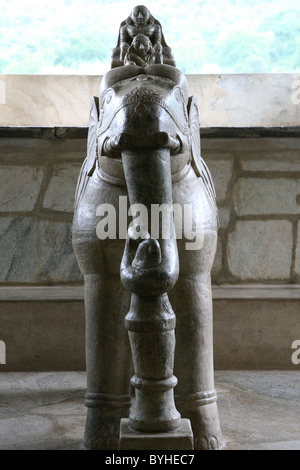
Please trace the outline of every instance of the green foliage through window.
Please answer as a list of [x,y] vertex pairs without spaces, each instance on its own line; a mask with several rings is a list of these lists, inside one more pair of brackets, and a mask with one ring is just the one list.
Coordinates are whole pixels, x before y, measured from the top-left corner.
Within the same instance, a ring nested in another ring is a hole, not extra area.
[[[290,0],[286,2],[279,0],[188,0],[184,2],[177,0],[152,0],[145,4],[156,18],[161,22],[166,41],[172,47],[178,68],[185,73],[249,73],[298,72],[300,68],[300,0]],[[1,50],[0,61],[0,73],[59,73],[102,74],[110,68],[110,54],[117,41],[119,26],[138,2],[109,0],[53,0],[49,3],[38,0],[1,0],[0,33]]]

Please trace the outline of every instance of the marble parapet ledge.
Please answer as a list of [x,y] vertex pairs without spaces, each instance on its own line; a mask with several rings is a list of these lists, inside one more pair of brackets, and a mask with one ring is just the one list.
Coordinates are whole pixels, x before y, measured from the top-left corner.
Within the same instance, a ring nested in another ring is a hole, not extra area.
[[[213,300],[300,300],[300,284],[291,284],[287,285],[273,284],[224,284],[222,285],[213,285],[212,290]],[[0,302],[8,302],[12,301],[16,302],[35,301],[53,301],[66,302],[83,301],[84,297],[84,288],[82,284],[78,285],[60,285],[46,286],[42,285],[0,286]]]
[[[200,127],[201,138],[256,138],[263,137],[267,138],[290,137],[300,137],[300,126],[287,127],[285,126],[281,126],[277,127]],[[88,132],[88,127],[59,127],[55,126],[51,127],[11,126],[0,126],[0,138],[28,138],[53,139],[87,138]]]

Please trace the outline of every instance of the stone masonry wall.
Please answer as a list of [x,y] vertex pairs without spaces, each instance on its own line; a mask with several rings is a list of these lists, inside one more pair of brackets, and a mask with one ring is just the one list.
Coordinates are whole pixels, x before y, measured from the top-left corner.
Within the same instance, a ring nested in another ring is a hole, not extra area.
[[202,139],[202,153],[211,171],[216,188],[220,219],[219,242],[213,270],[213,281],[217,283],[243,283],[248,282],[269,283],[297,283],[300,279],[300,165],[299,151],[300,140],[296,138],[258,138],[230,139]]
[[[211,170],[216,189],[220,220],[218,248],[212,274],[213,283],[277,283],[288,284],[300,282],[300,163],[299,155],[300,139],[296,137],[260,137],[232,135],[226,138],[204,131],[202,133],[202,155]],[[60,128],[43,128],[13,135],[4,133],[0,139],[0,250],[1,255],[0,280],[1,285],[82,283],[82,279],[73,253],[70,235],[75,188],[81,164],[86,153],[86,129],[71,130]]]
[[0,177],[1,181],[0,190],[0,251],[1,255],[0,274],[0,283],[5,284],[27,283],[32,284],[52,284],[80,282],[82,281],[72,247],[70,235],[71,229],[74,194],[81,163],[85,157],[86,140],[81,138],[65,139],[56,136],[52,135],[34,138],[0,138]]

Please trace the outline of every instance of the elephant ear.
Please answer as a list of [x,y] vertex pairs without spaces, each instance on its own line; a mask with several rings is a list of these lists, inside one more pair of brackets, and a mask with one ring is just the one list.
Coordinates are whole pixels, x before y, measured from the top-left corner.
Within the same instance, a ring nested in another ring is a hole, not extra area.
[[76,188],[74,206],[74,211],[77,207],[85,191],[88,181],[89,177],[92,175],[95,168],[97,155],[97,128],[99,117],[99,98],[94,96],[92,100],[92,104],[90,113],[89,126],[88,136],[87,143],[87,155],[85,159],[81,168]]
[[92,100],[92,104],[90,113],[89,126],[88,136],[87,143],[87,172],[88,176],[91,176],[94,170],[96,162],[97,154],[96,144],[97,134],[97,127],[99,119],[99,98],[94,96]]
[[198,110],[195,98],[191,96],[188,101],[188,115],[189,125],[191,140],[191,157],[192,159],[191,164],[197,176],[201,178],[205,187],[207,193],[212,203],[214,208],[217,213],[216,195],[214,186],[210,172],[201,155],[200,130],[200,126],[199,119]]

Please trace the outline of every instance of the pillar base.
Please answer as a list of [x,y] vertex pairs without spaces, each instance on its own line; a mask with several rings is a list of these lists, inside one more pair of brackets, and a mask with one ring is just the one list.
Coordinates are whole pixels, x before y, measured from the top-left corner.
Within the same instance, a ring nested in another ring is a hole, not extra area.
[[122,418],[120,422],[120,450],[193,450],[193,435],[191,425],[189,419],[181,419],[181,424],[180,428],[174,431],[166,432],[150,433],[138,432],[129,428],[129,418]]

